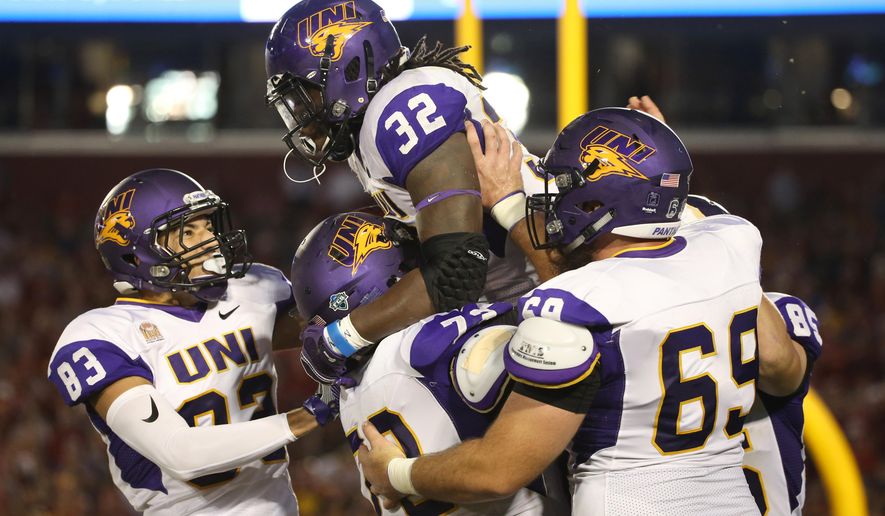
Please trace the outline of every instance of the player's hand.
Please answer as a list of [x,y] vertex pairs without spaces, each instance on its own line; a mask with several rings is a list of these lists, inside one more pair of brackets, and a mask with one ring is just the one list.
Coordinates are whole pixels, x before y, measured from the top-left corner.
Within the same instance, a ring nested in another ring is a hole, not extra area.
[[331,385],[346,372],[345,357],[336,351],[329,345],[324,326],[313,324],[309,324],[301,334],[302,347],[300,359],[306,373],[315,381],[322,384]]
[[633,96],[629,98],[627,108],[638,110],[657,118],[662,122],[666,123],[664,116],[658,107],[647,94],[641,97]]
[[338,417],[339,413],[339,407],[340,387],[337,383],[332,385],[328,385],[320,383],[315,394],[306,400],[303,404],[304,409],[316,418],[317,422],[320,426],[324,426]]
[[467,139],[475,164],[479,180],[483,207],[489,209],[506,197],[515,192],[523,191],[521,168],[523,160],[523,154],[522,145],[510,136],[507,130],[500,124],[495,124],[483,119],[482,125],[485,147],[484,152],[474,125],[470,120],[465,123]]
[[364,476],[370,487],[370,492],[383,498],[385,508],[392,509],[399,505],[399,501],[405,496],[394,489],[390,483],[388,475],[388,465],[391,460],[405,457],[401,450],[379,433],[372,423],[366,422],[362,427],[365,439],[358,452],[358,460]]

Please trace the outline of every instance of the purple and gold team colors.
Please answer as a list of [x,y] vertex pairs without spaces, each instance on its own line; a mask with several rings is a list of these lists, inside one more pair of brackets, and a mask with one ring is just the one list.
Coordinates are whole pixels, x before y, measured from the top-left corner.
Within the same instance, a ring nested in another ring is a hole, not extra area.
[[173,479],[115,435],[87,401],[108,386],[125,377],[141,377],[152,383],[191,426],[216,425],[247,421],[276,414],[276,373],[272,359],[271,337],[277,313],[290,310],[294,303],[289,283],[278,269],[255,263],[244,277],[229,279],[225,293],[217,303],[189,308],[148,302],[133,298],[119,298],[113,306],[88,311],[69,324],[57,343],[48,368],[49,378],[69,406],[84,403],[93,425],[107,445],[111,477],[135,509],[150,514],[232,514],[293,515],[298,511],[287,468],[288,459],[285,447],[236,469],[183,481]]
[[775,515],[801,515],[805,497],[805,454],[803,436],[804,424],[803,401],[809,389],[810,373],[814,362],[821,354],[822,342],[818,329],[817,315],[800,299],[789,295],[777,293],[766,293],[767,297],[775,304],[785,321],[791,338],[803,347],[808,358],[806,376],[798,390],[789,396],[781,397],[770,396],[763,392],[757,392],[757,400],[745,423],[744,468],[748,483],[762,514]]
[[[742,471],[742,425],[753,404],[758,370],[756,340],[756,315],[762,292],[759,282],[761,239],[757,228],[739,217],[720,214],[683,227],[677,236],[644,249],[633,248],[558,276],[520,299],[519,308],[521,318],[548,318],[589,328],[600,356],[598,362],[587,359],[585,368],[601,368],[601,385],[592,406],[571,445],[574,514],[651,514],[716,515],[749,514],[757,510]],[[519,378],[520,371],[508,368],[516,379],[553,387],[574,381],[580,372],[558,370],[557,361],[535,361],[530,379]],[[511,350],[515,361],[523,360]]]
[[[385,211],[385,215],[414,226],[417,211],[405,186],[407,178],[415,165],[426,158],[455,133],[464,132],[464,121],[471,121],[482,138],[481,120],[501,121],[491,106],[483,97],[482,91],[461,75],[442,67],[423,67],[405,71],[387,84],[376,94],[366,112],[359,138],[359,152],[352,155],[348,161],[364,188]],[[508,237],[508,232],[487,215],[482,227],[492,250],[484,293],[488,300],[513,300],[537,284],[537,277],[524,255]],[[526,158],[521,170],[525,190],[528,195],[543,191],[545,183],[537,168],[537,158],[525,151]]]
[[[482,140],[481,121],[501,121],[478,87],[463,75],[444,67],[426,66],[406,70],[382,85],[382,71],[387,63],[409,58],[408,50],[402,53],[399,37],[381,7],[368,0],[331,1],[327,0],[304,0],[287,11],[271,31],[266,50],[266,70],[269,78],[267,102],[279,112],[289,130],[284,139],[291,150],[320,169],[327,160],[347,161],[365,189],[388,216],[414,227],[417,210],[406,187],[407,178],[416,165],[429,157],[454,134],[464,132],[464,122],[474,123]],[[508,237],[508,231],[486,215],[483,230],[492,251],[483,295],[489,300],[514,300],[537,285],[537,275],[525,256]],[[522,171],[526,194],[543,192],[545,182],[537,167],[537,158],[524,149],[526,158]],[[445,199],[447,192],[425,198],[424,205]],[[318,131],[326,138],[322,144],[314,140]]]
[[[357,431],[364,421],[371,421],[381,433],[391,435],[408,457],[443,451],[467,439],[481,437],[492,421],[506,388],[507,377],[503,362],[503,351],[516,327],[490,325],[486,322],[513,309],[509,303],[497,303],[490,305],[469,305],[461,309],[429,317],[383,340],[376,349],[370,363],[359,374],[359,386],[341,391],[340,419],[354,454],[362,442]],[[553,494],[558,485],[550,475],[545,475],[511,497],[495,501],[461,506],[413,497],[404,498],[401,510],[387,511],[363,482],[362,495],[371,500],[379,514],[467,514],[525,515],[564,514],[564,496]],[[467,376],[473,377],[469,388],[462,384]]]

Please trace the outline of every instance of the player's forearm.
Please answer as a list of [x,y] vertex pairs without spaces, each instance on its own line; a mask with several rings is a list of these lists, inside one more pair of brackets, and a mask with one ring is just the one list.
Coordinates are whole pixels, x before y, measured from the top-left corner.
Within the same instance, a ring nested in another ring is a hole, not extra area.
[[805,354],[801,346],[792,341],[787,331],[786,325],[776,307],[764,296],[759,309],[757,324],[759,367],[759,388],[765,393],[776,396],[786,396],[796,391],[804,378],[806,363]]
[[539,277],[540,282],[544,282],[556,276],[557,272],[551,258],[550,252],[546,250],[536,250],[532,244],[529,235],[527,225],[527,219],[523,218],[514,225],[510,231],[509,236],[518,246],[533,265]]
[[350,319],[353,325],[362,337],[372,342],[376,342],[435,312],[426,288],[420,270],[416,269],[406,274],[403,278],[387,291],[372,302],[360,306],[351,312]]
[[456,503],[473,503],[506,497],[514,493],[525,484],[531,481],[534,476],[528,477],[518,468],[506,467],[506,458],[497,451],[491,450],[482,439],[467,441],[456,447],[439,454],[431,454],[420,457],[412,467],[411,479],[416,490],[425,498]]
[[[125,392],[114,400],[107,413],[107,425],[126,443],[139,453],[158,465],[171,476],[178,479],[187,480],[207,474],[225,471],[260,458],[292,441],[296,438],[285,415],[278,415],[247,422],[205,427],[190,427],[153,386],[142,385]],[[307,432],[309,427],[300,425],[297,430]]]

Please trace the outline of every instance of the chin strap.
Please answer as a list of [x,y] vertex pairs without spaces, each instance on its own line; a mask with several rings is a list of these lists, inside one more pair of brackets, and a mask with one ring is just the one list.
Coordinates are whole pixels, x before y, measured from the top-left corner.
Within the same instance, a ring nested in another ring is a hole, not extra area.
[[326,166],[324,163],[313,167],[312,171],[313,175],[306,179],[296,179],[289,174],[287,167],[287,162],[294,149],[290,149],[286,154],[283,163],[283,172],[287,179],[296,184],[302,184],[311,182],[315,180],[319,184],[321,185],[319,178],[326,170]]

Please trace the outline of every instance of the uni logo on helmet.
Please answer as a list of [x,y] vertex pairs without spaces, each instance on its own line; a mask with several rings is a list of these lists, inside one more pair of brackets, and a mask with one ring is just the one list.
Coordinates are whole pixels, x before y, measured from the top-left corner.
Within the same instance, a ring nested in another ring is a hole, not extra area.
[[109,241],[121,246],[126,246],[130,244],[130,240],[121,234],[120,229],[132,229],[135,225],[135,220],[131,213],[130,208],[135,193],[135,189],[131,189],[117,195],[108,202],[102,215],[102,221],[101,228],[96,238],[96,246]]
[[645,180],[649,179],[633,166],[641,163],[657,151],[639,140],[600,125],[592,129],[581,141],[582,153],[580,159],[582,163],[589,164],[598,159],[599,166],[585,179],[592,182],[610,175],[620,175]]
[[343,266],[352,268],[352,276],[354,276],[359,268],[371,253],[380,250],[389,249],[394,245],[390,240],[382,239],[383,229],[382,225],[374,224],[356,216],[348,215],[342,220],[341,225],[335,235],[328,251],[328,255],[335,261]]
[[352,0],[323,9],[298,22],[297,40],[300,47],[309,50],[313,56],[322,57],[325,51],[328,38],[334,36],[333,53],[330,60],[335,61],[340,59],[343,53],[343,47],[354,34],[372,23],[366,22],[347,21],[356,19],[356,9]]

